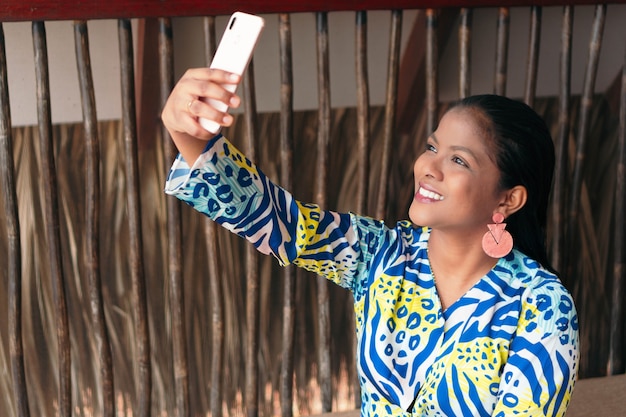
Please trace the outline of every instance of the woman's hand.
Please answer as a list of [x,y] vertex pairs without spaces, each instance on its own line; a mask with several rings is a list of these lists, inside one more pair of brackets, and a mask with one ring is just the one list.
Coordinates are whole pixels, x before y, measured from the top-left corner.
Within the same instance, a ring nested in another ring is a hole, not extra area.
[[232,108],[238,107],[240,103],[239,97],[225,89],[222,85],[229,84],[237,84],[240,80],[240,76],[215,69],[200,68],[187,70],[172,90],[164,107],[161,116],[163,122],[179,151],[191,166],[203,150],[207,140],[214,136],[216,132],[209,132],[202,127],[199,122],[200,117],[215,121],[222,126],[229,126],[233,121],[233,117],[227,113],[219,111],[201,98],[210,98],[222,102]]

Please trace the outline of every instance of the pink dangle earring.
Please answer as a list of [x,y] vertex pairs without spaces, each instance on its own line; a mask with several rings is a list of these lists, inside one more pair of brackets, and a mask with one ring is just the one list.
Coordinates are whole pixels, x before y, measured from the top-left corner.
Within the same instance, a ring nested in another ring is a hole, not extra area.
[[504,214],[497,212],[493,214],[492,220],[495,223],[487,225],[489,230],[484,234],[482,241],[482,248],[487,255],[493,258],[500,258],[505,256],[513,249],[513,239],[510,233],[505,230],[506,225],[504,222]]

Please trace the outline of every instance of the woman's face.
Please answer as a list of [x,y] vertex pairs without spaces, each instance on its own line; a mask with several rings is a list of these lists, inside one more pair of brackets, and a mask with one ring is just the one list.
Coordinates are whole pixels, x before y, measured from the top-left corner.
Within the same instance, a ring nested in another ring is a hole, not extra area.
[[492,223],[491,217],[504,197],[506,192],[498,188],[500,175],[483,129],[479,128],[478,117],[484,117],[475,110],[457,108],[445,113],[436,131],[428,138],[425,151],[419,156],[414,165],[415,189],[414,198],[409,210],[409,216],[414,224],[440,230],[457,231],[469,234],[476,233],[484,234],[487,223]]

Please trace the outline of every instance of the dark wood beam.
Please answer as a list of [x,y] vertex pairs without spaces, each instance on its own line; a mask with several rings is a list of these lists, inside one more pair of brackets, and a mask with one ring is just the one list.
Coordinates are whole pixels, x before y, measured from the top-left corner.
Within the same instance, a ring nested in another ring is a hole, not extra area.
[[[385,1],[363,0],[335,0],[301,1],[286,0],[274,1],[246,0],[218,1],[210,0],[70,0],[3,0],[0,4],[0,22],[17,21],[62,20],[74,20],[163,17],[228,15],[237,10],[260,14],[265,13],[285,13],[354,10],[379,10],[460,7],[508,7],[537,5],[544,6],[597,4],[597,1],[585,0],[436,0],[418,2],[414,0],[389,0]],[[626,3],[626,0],[615,0],[610,3]]]
[[609,86],[604,93],[611,112],[614,117],[618,118],[619,114],[621,97],[622,91],[622,77],[623,79],[622,69],[620,68],[618,72]]
[[[424,41],[426,34],[425,13],[419,13],[414,23],[402,57],[398,81],[397,130],[400,135],[412,134],[419,119],[415,114],[419,111],[425,111],[426,86],[425,82],[426,74],[426,46]],[[458,9],[443,10],[438,19],[438,50],[443,51],[455,28],[454,23],[459,13]]]
[[160,115],[160,94],[159,89],[153,87],[159,84],[158,57],[158,20],[153,18],[139,19],[137,27],[137,42],[135,82],[136,111],[139,147],[150,146],[156,137],[156,130]]

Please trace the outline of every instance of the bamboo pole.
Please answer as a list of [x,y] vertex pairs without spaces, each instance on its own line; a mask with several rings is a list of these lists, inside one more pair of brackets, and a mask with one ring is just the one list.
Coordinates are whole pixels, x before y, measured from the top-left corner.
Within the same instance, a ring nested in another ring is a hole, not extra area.
[[572,41],[572,33],[574,8],[570,6],[564,6],[563,11],[561,38],[559,93],[558,118],[558,135],[556,142],[555,176],[552,195],[551,224],[553,225],[551,251],[551,256],[554,267],[559,271],[563,271],[567,257],[564,246],[567,221],[567,211],[565,206],[567,199],[568,157],[568,147],[570,128],[571,71]]
[[370,129],[369,104],[367,45],[367,11],[358,11],[356,14],[356,24],[355,43],[356,57],[355,62],[356,66],[357,126],[357,153],[356,157],[359,162],[357,169],[357,183],[356,206],[358,212],[364,214],[367,210],[368,192],[369,152]]
[[539,54],[542,17],[542,6],[533,6],[530,8],[531,14],[531,24],[529,38],[529,45],[527,63],[524,99],[525,103],[532,107],[534,106],[536,91]]
[[[281,78],[280,101],[281,101],[280,120],[281,185],[289,190],[293,189],[293,149],[294,145],[293,124],[293,68],[291,23],[289,14],[279,14],[279,34]],[[289,265],[284,268],[283,273],[284,285],[283,308],[282,343],[282,356],[280,376],[280,391],[281,417],[291,417],[293,413],[293,384],[294,366],[295,302],[296,286],[294,266]]]
[[[180,202],[174,198],[167,198],[167,220],[168,242],[170,305],[171,317],[174,371],[176,398],[176,417],[187,417],[191,415],[189,403],[189,374],[186,329],[184,317],[184,303],[182,255],[182,223]],[[159,54],[161,105],[163,107],[174,85],[173,56],[173,44],[172,23],[170,18],[159,18]],[[176,155],[176,149],[167,131],[163,125],[163,140],[165,165],[169,167]]]
[[[330,88],[328,14],[324,12],[316,13],[317,21],[316,43],[317,47],[318,104],[318,123],[316,171],[317,175],[314,194],[316,203],[325,209],[327,204],[328,147],[330,135]],[[321,391],[322,412],[330,412],[332,405],[332,391],[330,360],[330,315],[328,282],[324,277],[318,276],[317,281],[319,313],[318,321],[319,331],[319,383]]]
[[42,171],[43,190],[45,201],[45,225],[48,248],[49,263],[55,308],[58,351],[58,382],[59,386],[58,401],[59,416],[69,417],[72,413],[71,388],[71,357],[70,338],[65,286],[65,277],[63,269],[58,203],[58,190],[53,145],[50,99],[50,91],[46,34],[44,22],[32,22],[33,42],[37,91],[38,122]]
[[[221,417],[222,413],[223,389],[223,368],[225,328],[224,319],[223,289],[221,285],[220,262],[218,251],[217,224],[209,218],[204,218],[204,224],[205,238],[207,246],[207,253],[210,283],[210,294],[212,317],[211,345],[212,344],[210,401],[211,415],[215,417]],[[206,66],[209,66],[216,49],[217,42],[216,37],[215,16],[203,17],[205,57]]]
[[614,242],[613,281],[610,328],[609,355],[607,367],[608,375],[622,374],[626,371],[624,350],[625,314],[624,302],[626,278],[626,201],[626,52],[622,69],[618,140],[617,160],[617,176],[615,192],[615,217],[614,221],[615,229]]
[[439,58],[438,47],[438,11],[434,9],[426,9],[426,16],[426,98],[427,118],[426,135],[432,133],[437,125],[438,114],[437,114],[439,98],[438,95],[438,62]]
[[[245,399],[248,417],[257,417],[259,413],[259,366],[257,358],[259,343],[259,297],[259,269],[258,262],[259,254],[253,245],[246,245],[246,283],[247,301],[246,306],[247,328],[246,363],[246,394]],[[246,136],[247,140],[246,155],[251,160],[256,160],[257,148],[257,115],[254,76],[254,60],[252,59],[242,80],[246,126]]]
[[151,390],[152,386],[151,355],[145,275],[144,273],[143,251],[138,154],[138,141],[136,116],[134,55],[131,22],[127,19],[120,19],[118,23],[121,77],[122,114],[124,134],[125,154],[130,244],[130,257],[133,304],[134,308],[137,357],[138,405],[138,416],[147,417],[151,415]]
[[22,334],[22,290],[21,249],[20,230],[14,169],[12,137],[12,127],[11,123],[4,30],[0,22],[0,179],[4,195],[4,206],[5,210],[8,247],[7,263],[8,281],[8,313],[9,351],[14,394],[19,417],[26,417],[30,416],[28,401],[28,391],[26,383]]
[[458,35],[459,39],[459,96],[461,99],[471,95],[471,76],[470,72],[471,68],[471,38],[473,15],[473,9],[469,8],[464,8],[460,12],[461,16]]
[[506,95],[507,70],[508,50],[508,45],[510,26],[510,22],[509,7],[500,7],[498,11],[496,48],[495,69],[495,76],[494,93],[500,95]]
[[99,253],[100,227],[99,228],[100,212],[100,158],[96,108],[89,50],[89,42],[87,25],[86,21],[76,21],[74,25],[75,43],[85,135],[86,149],[85,153],[86,163],[86,228],[85,258],[86,272],[88,278],[92,315],[101,369],[103,417],[113,417],[115,413],[114,400],[114,382],[111,347],[104,310]]
[[391,21],[387,76],[385,103],[385,116],[383,136],[381,171],[377,199],[377,207],[375,212],[378,219],[382,219],[386,218],[388,187],[392,143],[396,130],[395,125],[397,110],[398,84],[400,60],[400,52],[403,14],[403,10],[393,10],[391,13]]
[[[570,198],[567,239],[569,246],[568,253],[573,255],[576,250],[576,227],[578,220],[578,214],[580,207],[581,194],[588,136],[590,111],[593,103],[593,95],[602,41],[606,12],[606,5],[597,5],[595,9],[595,14],[589,46],[589,52],[580,107],[578,128],[576,140],[576,147]],[[574,262],[568,262],[570,269],[567,274],[568,278],[574,277]]]
[[222,413],[223,391],[223,371],[224,349],[225,345],[224,340],[225,327],[224,320],[223,289],[221,283],[221,270],[218,252],[217,228],[218,226],[212,219],[206,218],[204,224],[205,239],[207,243],[208,270],[210,279],[210,295],[212,315],[212,322],[211,343],[212,347],[210,399],[211,416],[217,417],[221,417]]

